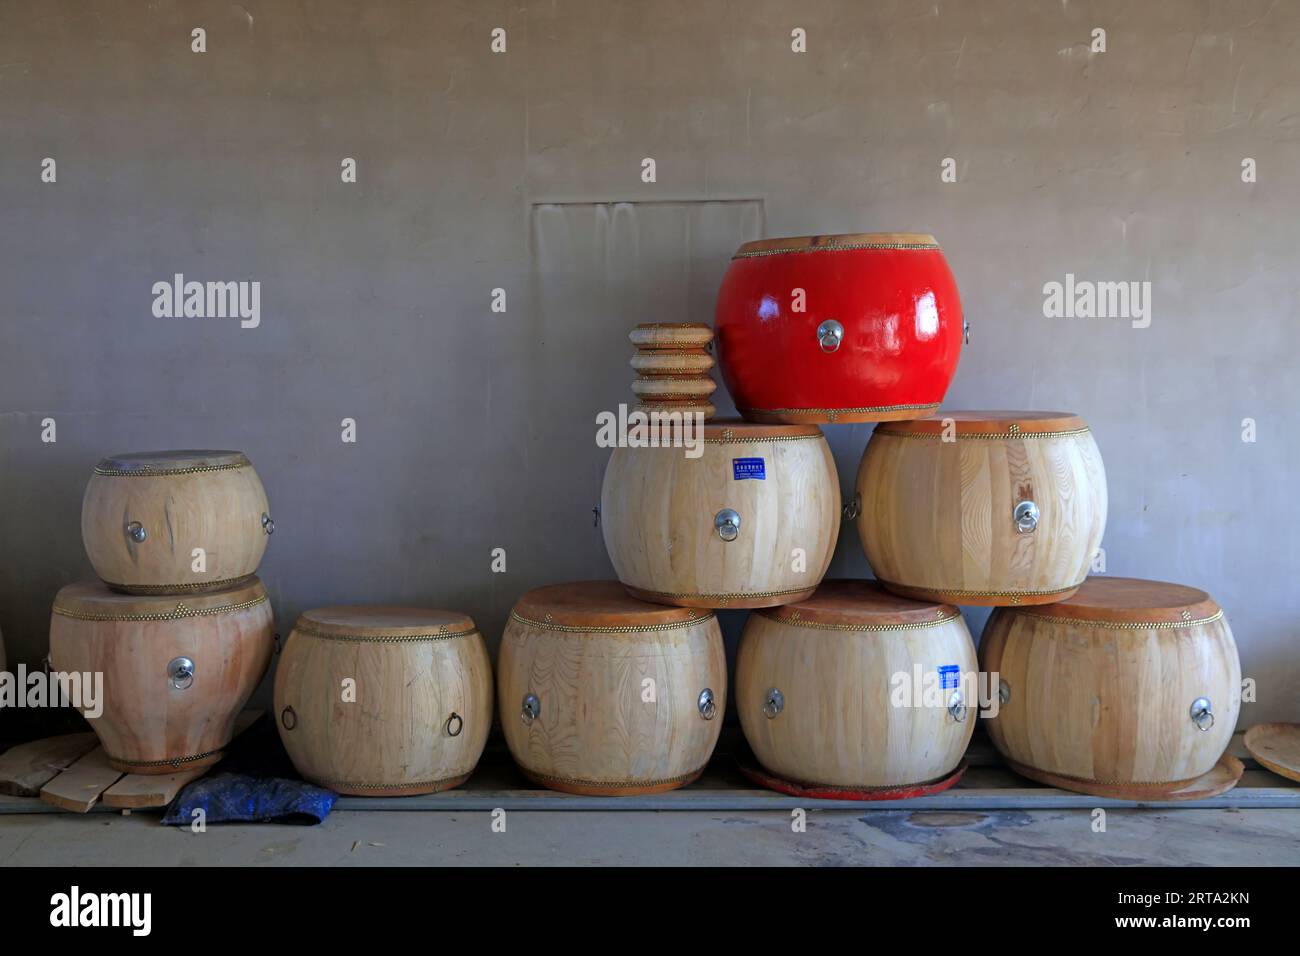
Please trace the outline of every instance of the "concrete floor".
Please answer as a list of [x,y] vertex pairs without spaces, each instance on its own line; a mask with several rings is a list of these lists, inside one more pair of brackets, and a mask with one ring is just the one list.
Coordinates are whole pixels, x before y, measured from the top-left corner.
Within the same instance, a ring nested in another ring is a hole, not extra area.
[[0,865],[563,865],[1136,865],[1300,865],[1300,810],[1187,810],[1109,810],[1106,833],[1093,833],[1091,813],[1082,810],[958,812],[927,811],[810,812],[805,833],[792,833],[790,814],[767,812],[508,812],[505,833],[493,833],[487,812],[338,811],[317,827],[273,825],[214,825],[202,834],[159,826],[156,814],[11,815],[0,818]]

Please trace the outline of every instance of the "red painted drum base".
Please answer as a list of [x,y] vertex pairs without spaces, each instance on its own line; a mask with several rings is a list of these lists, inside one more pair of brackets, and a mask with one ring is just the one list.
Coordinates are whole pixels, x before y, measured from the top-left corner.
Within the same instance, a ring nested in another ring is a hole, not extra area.
[[718,296],[715,325],[721,373],[739,411],[749,421],[788,423],[862,422],[922,418],[938,410],[958,363],[964,324],[956,283],[939,246],[932,236],[907,233],[878,233],[761,240],[743,245],[733,258]]

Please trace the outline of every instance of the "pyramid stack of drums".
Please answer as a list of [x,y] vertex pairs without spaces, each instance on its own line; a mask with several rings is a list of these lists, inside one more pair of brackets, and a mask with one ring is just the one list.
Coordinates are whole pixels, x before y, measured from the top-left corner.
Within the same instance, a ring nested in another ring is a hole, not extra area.
[[233,735],[235,718],[265,675],[274,647],[272,612],[265,589],[255,574],[274,527],[260,479],[246,455],[231,451],[175,451],[121,455],[101,460],[90,479],[83,502],[82,527],[85,550],[101,582],[67,585],[55,597],[50,632],[51,665],[58,671],[104,674],[103,714],[89,719],[113,768],[126,772],[159,774],[204,767],[217,762]]

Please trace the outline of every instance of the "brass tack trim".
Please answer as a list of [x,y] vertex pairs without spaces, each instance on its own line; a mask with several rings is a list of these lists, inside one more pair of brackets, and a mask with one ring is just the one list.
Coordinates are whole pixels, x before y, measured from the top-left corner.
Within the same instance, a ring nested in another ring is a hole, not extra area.
[[446,788],[450,784],[457,785],[467,779],[468,774],[460,774],[454,776],[433,780],[398,783],[370,783],[339,780],[327,780],[311,781],[327,789],[337,790],[341,789],[362,790],[379,792],[396,790],[425,789],[432,791]]
[[923,592],[937,596],[948,595],[979,597],[1004,597],[1018,600],[1020,597],[1053,595],[1079,589],[1086,579],[1065,587],[1050,589],[992,590],[972,590],[906,585],[896,582],[887,582],[881,579],[881,584],[891,589],[895,588],[912,591]]
[[[947,437],[946,441],[993,441],[1015,439],[1044,439],[1080,436],[1091,432],[1090,426],[1073,429],[1037,432],[1025,432],[1013,424],[1006,432],[955,434]],[[885,430],[877,433],[888,437],[929,440],[946,440],[942,432],[933,433]]]
[[1142,622],[1114,622],[1091,619],[1075,618],[1058,615],[1048,615],[1025,610],[1020,611],[1017,616],[1028,617],[1054,622],[1062,622],[1080,626],[1089,626],[1109,629],[1132,630],[1163,630],[1187,628],[1213,623],[1224,617],[1224,611],[1221,609],[1214,614],[1205,618],[1191,619],[1190,612],[1183,611],[1185,616],[1182,620],[1176,621]]
[[182,602],[178,603],[173,611],[154,614],[119,614],[84,612],[58,606],[53,606],[53,613],[70,619],[92,621],[168,621],[207,616],[244,610],[255,607],[268,601],[269,597],[265,594],[251,600],[239,603],[198,609],[190,608]]
[[804,593],[809,591],[808,586],[783,590],[715,593],[681,592],[661,592],[638,588],[638,592],[657,597],[677,599],[707,600],[711,602],[719,602],[719,606],[725,608],[731,599],[740,599],[745,600],[757,598],[764,599]]
[[1048,777],[1052,777],[1084,784],[1141,788],[1150,788],[1157,791],[1149,795],[1150,798],[1157,798],[1163,795],[1174,792],[1189,785],[1199,778],[1195,777],[1169,781],[1139,781],[1111,778],[1093,778],[1083,777],[1046,770],[1003,757],[1013,771],[1021,772],[1020,768]]
[[927,404],[908,404],[831,408],[794,408],[760,409],[745,408],[740,410],[742,414],[777,415],[823,415],[828,416],[830,423],[834,423],[838,415],[857,414],[869,414],[898,411],[914,411],[931,412],[939,409],[939,403],[929,403]]
[[714,438],[703,438],[702,441],[707,444],[743,444],[766,443],[787,442],[809,440],[824,440],[824,435],[820,433],[806,435],[770,436],[765,437],[749,436],[738,436],[729,429],[724,431],[722,437]]
[[224,748],[219,748],[208,752],[180,757],[149,761],[128,760],[116,757],[106,752],[106,757],[110,762],[133,767],[153,767],[168,766],[179,767],[223,754]]
[[241,461],[222,464],[171,468],[152,466],[142,466],[130,469],[119,469],[107,467],[101,464],[94,468],[94,475],[106,477],[155,477],[194,474],[225,471],[251,467],[251,462],[245,458]]
[[683,784],[700,776],[705,768],[703,766],[688,773],[672,777],[647,780],[626,780],[608,781],[546,774],[525,768],[526,775],[538,781],[605,789],[635,789],[655,787],[671,784]]
[[469,637],[481,633],[476,627],[468,630],[452,631],[445,625],[439,627],[436,631],[411,634],[393,635],[339,634],[323,630],[312,624],[298,622],[294,628],[294,632],[318,639],[346,643],[365,643],[398,644],[450,640]]
[[550,621],[551,615],[546,615],[546,620],[540,621],[523,617],[512,609],[511,620],[528,627],[568,633],[593,633],[600,634],[658,632],[693,626],[709,621],[716,616],[712,612],[702,613],[696,609],[689,609],[691,616],[686,620],[656,624],[591,626],[555,624]]
[[824,244],[812,246],[786,247],[745,252],[737,252],[732,259],[755,258],[787,254],[829,251],[872,250],[938,250],[942,247],[936,242],[862,242],[864,243]]
[[882,632],[925,629],[940,626],[960,618],[960,614],[941,616],[934,619],[914,622],[887,624],[882,623],[872,624],[835,624],[802,620],[797,612],[788,617],[779,616],[780,609],[757,609],[755,613],[776,623],[787,624],[802,628],[841,632]]
[[179,584],[147,585],[124,584],[105,581],[106,586],[112,589],[135,594],[169,594],[183,592],[217,591],[251,581],[255,575],[248,574],[226,579]]

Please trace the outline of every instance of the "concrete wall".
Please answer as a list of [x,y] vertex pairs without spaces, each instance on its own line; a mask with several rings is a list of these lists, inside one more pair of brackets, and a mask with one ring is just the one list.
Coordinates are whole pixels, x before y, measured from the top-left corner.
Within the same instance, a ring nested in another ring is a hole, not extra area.
[[[252,456],[270,493],[277,530],[262,569],[283,631],[301,609],[333,602],[411,602],[464,608],[495,638],[515,597],[541,583],[611,574],[591,513],[607,453],[594,446],[594,413],[630,399],[627,330],[637,321],[712,321],[712,298],[733,246],[756,235],[902,229],[933,232],[943,242],[974,326],[947,407],[1067,408],[1091,420],[1110,474],[1107,571],[1200,584],[1225,604],[1260,701],[1243,710],[1243,723],[1300,717],[1296,392],[1300,135],[1300,6],[1263,0],[1145,2],[531,2],[5,2],[0,5],[0,621],[12,658],[34,662],[45,653],[49,603],[59,586],[91,574],[78,535],[81,494],[93,463],[107,452],[174,447],[237,447]],[[178,272],[193,280],[260,280],[262,323],[153,317],[151,285]],[[1065,278],[1152,283],[1152,321],[1044,318],[1042,285]],[[870,426],[827,428],[848,489]],[[867,574],[853,529],[846,526],[832,574]],[[491,548],[507,548],[508,573],[489,573]],[[344,156],[358,160],[358,183],[339,181]],[[489,52],[492,28],[507,29],[507,53]],[[339,440],[343,417],[358,421],[356,445]],[[191,53],[192,28],[207,29],[207,53]],[[808,53],[790,52],[793,28],[807,30]],[[57,183],[41,182],[42,158],[57,159]],[[642,158],[657,160],[657,183],[640,181]],[[1257,160],[1258,182],[1242,183],[1242,158]],[[1106,29],[1107,52],[1090,52],[1093,27]],[[490,312],[492,289],[506,289],[507,312]],[[57,443],[41,442],[44,418],[57,420]],[[1257,422],[1258,441],[1242,442],[1242,419]],[[940,181],[944,158],[955,159],[956,183]]]

